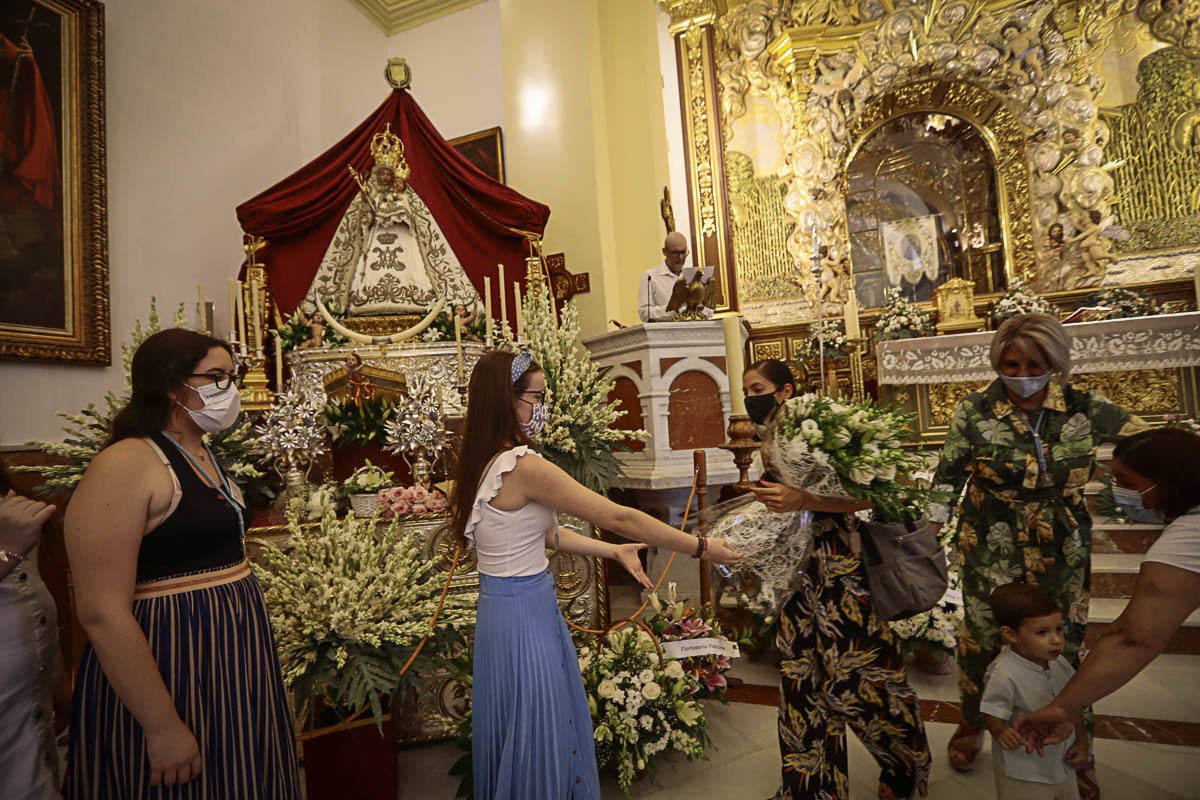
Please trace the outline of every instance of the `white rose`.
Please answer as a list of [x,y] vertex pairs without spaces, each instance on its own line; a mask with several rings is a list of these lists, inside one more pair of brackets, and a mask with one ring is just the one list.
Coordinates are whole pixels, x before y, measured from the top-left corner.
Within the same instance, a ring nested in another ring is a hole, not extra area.
[[654,675],[653,671],[649,669],[645,669],[639,673],[638,677],[642,683],[652,682],[654,679]]
[[810,434],[815,432],[819,432],[819,425],[814,419],[804,419],[801,424],[801,431],[805,434]]
[[661,687],[655,682],[648,682],[642,689],[642,695],[648,700],[652,701],[658,699],[661,695]]
[[854,466],[850,472],[850,477],[853,482],[862,485],[869,485],[874,478],[874,471],[868,467],[862,466]]
[[598,685],[597,692],[601,697],[608,698],[613,698],[616,693],[616,686],[611,680],[605,679]]
[[880,468],[876,472],[876,477],[886,481],[892,481],[895,479],[897,470],[895,464],[890,464]]
[[676,660],[670,660],[664,671],[666,676],[671,679],[676,680],[684,677],[685,673],[680,663]]

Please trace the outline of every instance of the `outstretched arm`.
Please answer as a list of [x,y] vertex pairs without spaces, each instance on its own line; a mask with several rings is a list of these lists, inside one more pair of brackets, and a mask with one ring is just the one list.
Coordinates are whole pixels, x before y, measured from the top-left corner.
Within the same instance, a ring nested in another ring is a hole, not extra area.
[[546,547],[555,550],[585,556],[594,556],[611,559],[619,563],[636,578],[643,587],[651,590],[654,586],[644,571],[637,554],[648,545],[638,543],[618,545],[587,536],[566,527],[552,527],[546,530]]
[[[696,554],[698,538],[682,532],[638,510],[620,505],[580,485],[558,467],[543,458],[527,457],[519,460],[508,481],[515,481],[517,489],[528,500],[532,500],[588,521],[602,529],[612,531],[628,539],[690,555]],[[727,548],[721,539],[709,539],[709,548],[704,557],[709,560],[729,563],[739,560],[740,555]]]

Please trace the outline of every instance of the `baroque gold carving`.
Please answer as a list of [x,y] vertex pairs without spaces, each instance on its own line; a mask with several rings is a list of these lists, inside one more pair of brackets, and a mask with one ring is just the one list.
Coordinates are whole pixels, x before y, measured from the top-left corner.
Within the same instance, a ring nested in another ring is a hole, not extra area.
[[930,426],[948,426],[958,405],[967,395],[981,390],[989,385],[991,381],[981,382],[949,383],[930,384],[928,389]]
[[766,342],[751,342],[751,353],[752,361],[755,362],[766,359],[784,360],[785,356],[784,349],[784,344],[782,340],[777,340]]
[[687,94],[690,111],[691,142],[694,154],[694,174],[701,232],[704,237],[712,236],[716,231],[716,214],[714,188],[714,176],[709,129],[709,114],[705,76],[704,41],[707,34],[704,28],[693,26],[682,35],[687,61]]
[[1146,415],[1176,412],[1182,410],[1177,370],[1165,370],[1161,369],[1087,373],[1074,376],[1071,380],[1078,386],[1094,389],[1116,404],[1136,414]]
[[1147,23],[1151,34],[1157,39],[1180,48],[1192,58],[1200,58],[1200,4],[1193,2],[1181,2],[1177,0],[1141,0],[1137,5],[1136,13],[1139,19]]

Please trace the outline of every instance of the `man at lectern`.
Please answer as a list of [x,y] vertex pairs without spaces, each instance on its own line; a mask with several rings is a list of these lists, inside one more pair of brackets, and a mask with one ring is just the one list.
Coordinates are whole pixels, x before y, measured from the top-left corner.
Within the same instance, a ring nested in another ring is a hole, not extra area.
[[[688,254],[688,244],[686,239],[681,233],[671,232],[665,239],[663,248],[664,262],[649,269],[644,273],[639,291],[638,306],[639,317],[643,322],[672,321],[677,319],[675,309],[667,310],[677,283],[681,277]],[[706,318],[712,316],[712,308],[702,308],[702,315]]]

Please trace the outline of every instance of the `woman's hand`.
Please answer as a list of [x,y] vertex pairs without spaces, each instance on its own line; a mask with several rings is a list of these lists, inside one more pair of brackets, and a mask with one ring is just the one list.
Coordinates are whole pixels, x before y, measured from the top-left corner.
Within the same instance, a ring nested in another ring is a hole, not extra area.
[[643,568],[638,553],[649,546],[642,543],[631,543],[615,545],[611,558],[623,567],[645,588],[649,590],[653,590],[653,585]]
[[18,495],[11,489],[0,501],[0,549],[26,556],[39,541],[42,527],[55,511],[55,506],[36,501]]
[[202,770],[202,761],[197,742],[193,734],[181,720],[176,719],[168,728],[160,732],[146,731],[146,746],[151,775],[150,786],[168,786],[186,783],[197,777]]
[[720,538],[708,538],[708,547],[702,558],[705,560],[721,563],[735,563],[739,561],[743,558],[742,554],[729,548],[725,543],[724,539]]
[[1088,766],[1089,760],[1088,744],[1085,738],[1081,742],[1078,738],[1067,751],[1063,759],[1071,769],[1081,769]]
[[1072,716],[1064,707],[1052,704],[1022,716],[1014,721],[1013,726],[1026,738],[1026,752],[1032,753],[1036,750],[1039,755],[1044,755],[1044,747],[1064,741],[1076,730]]
[[814,498],[808,492],[762,479],[761,486],[751,487],[756,500],[766,506],[769,510],[777,512],[789,512],[801,510],[810,507]]

